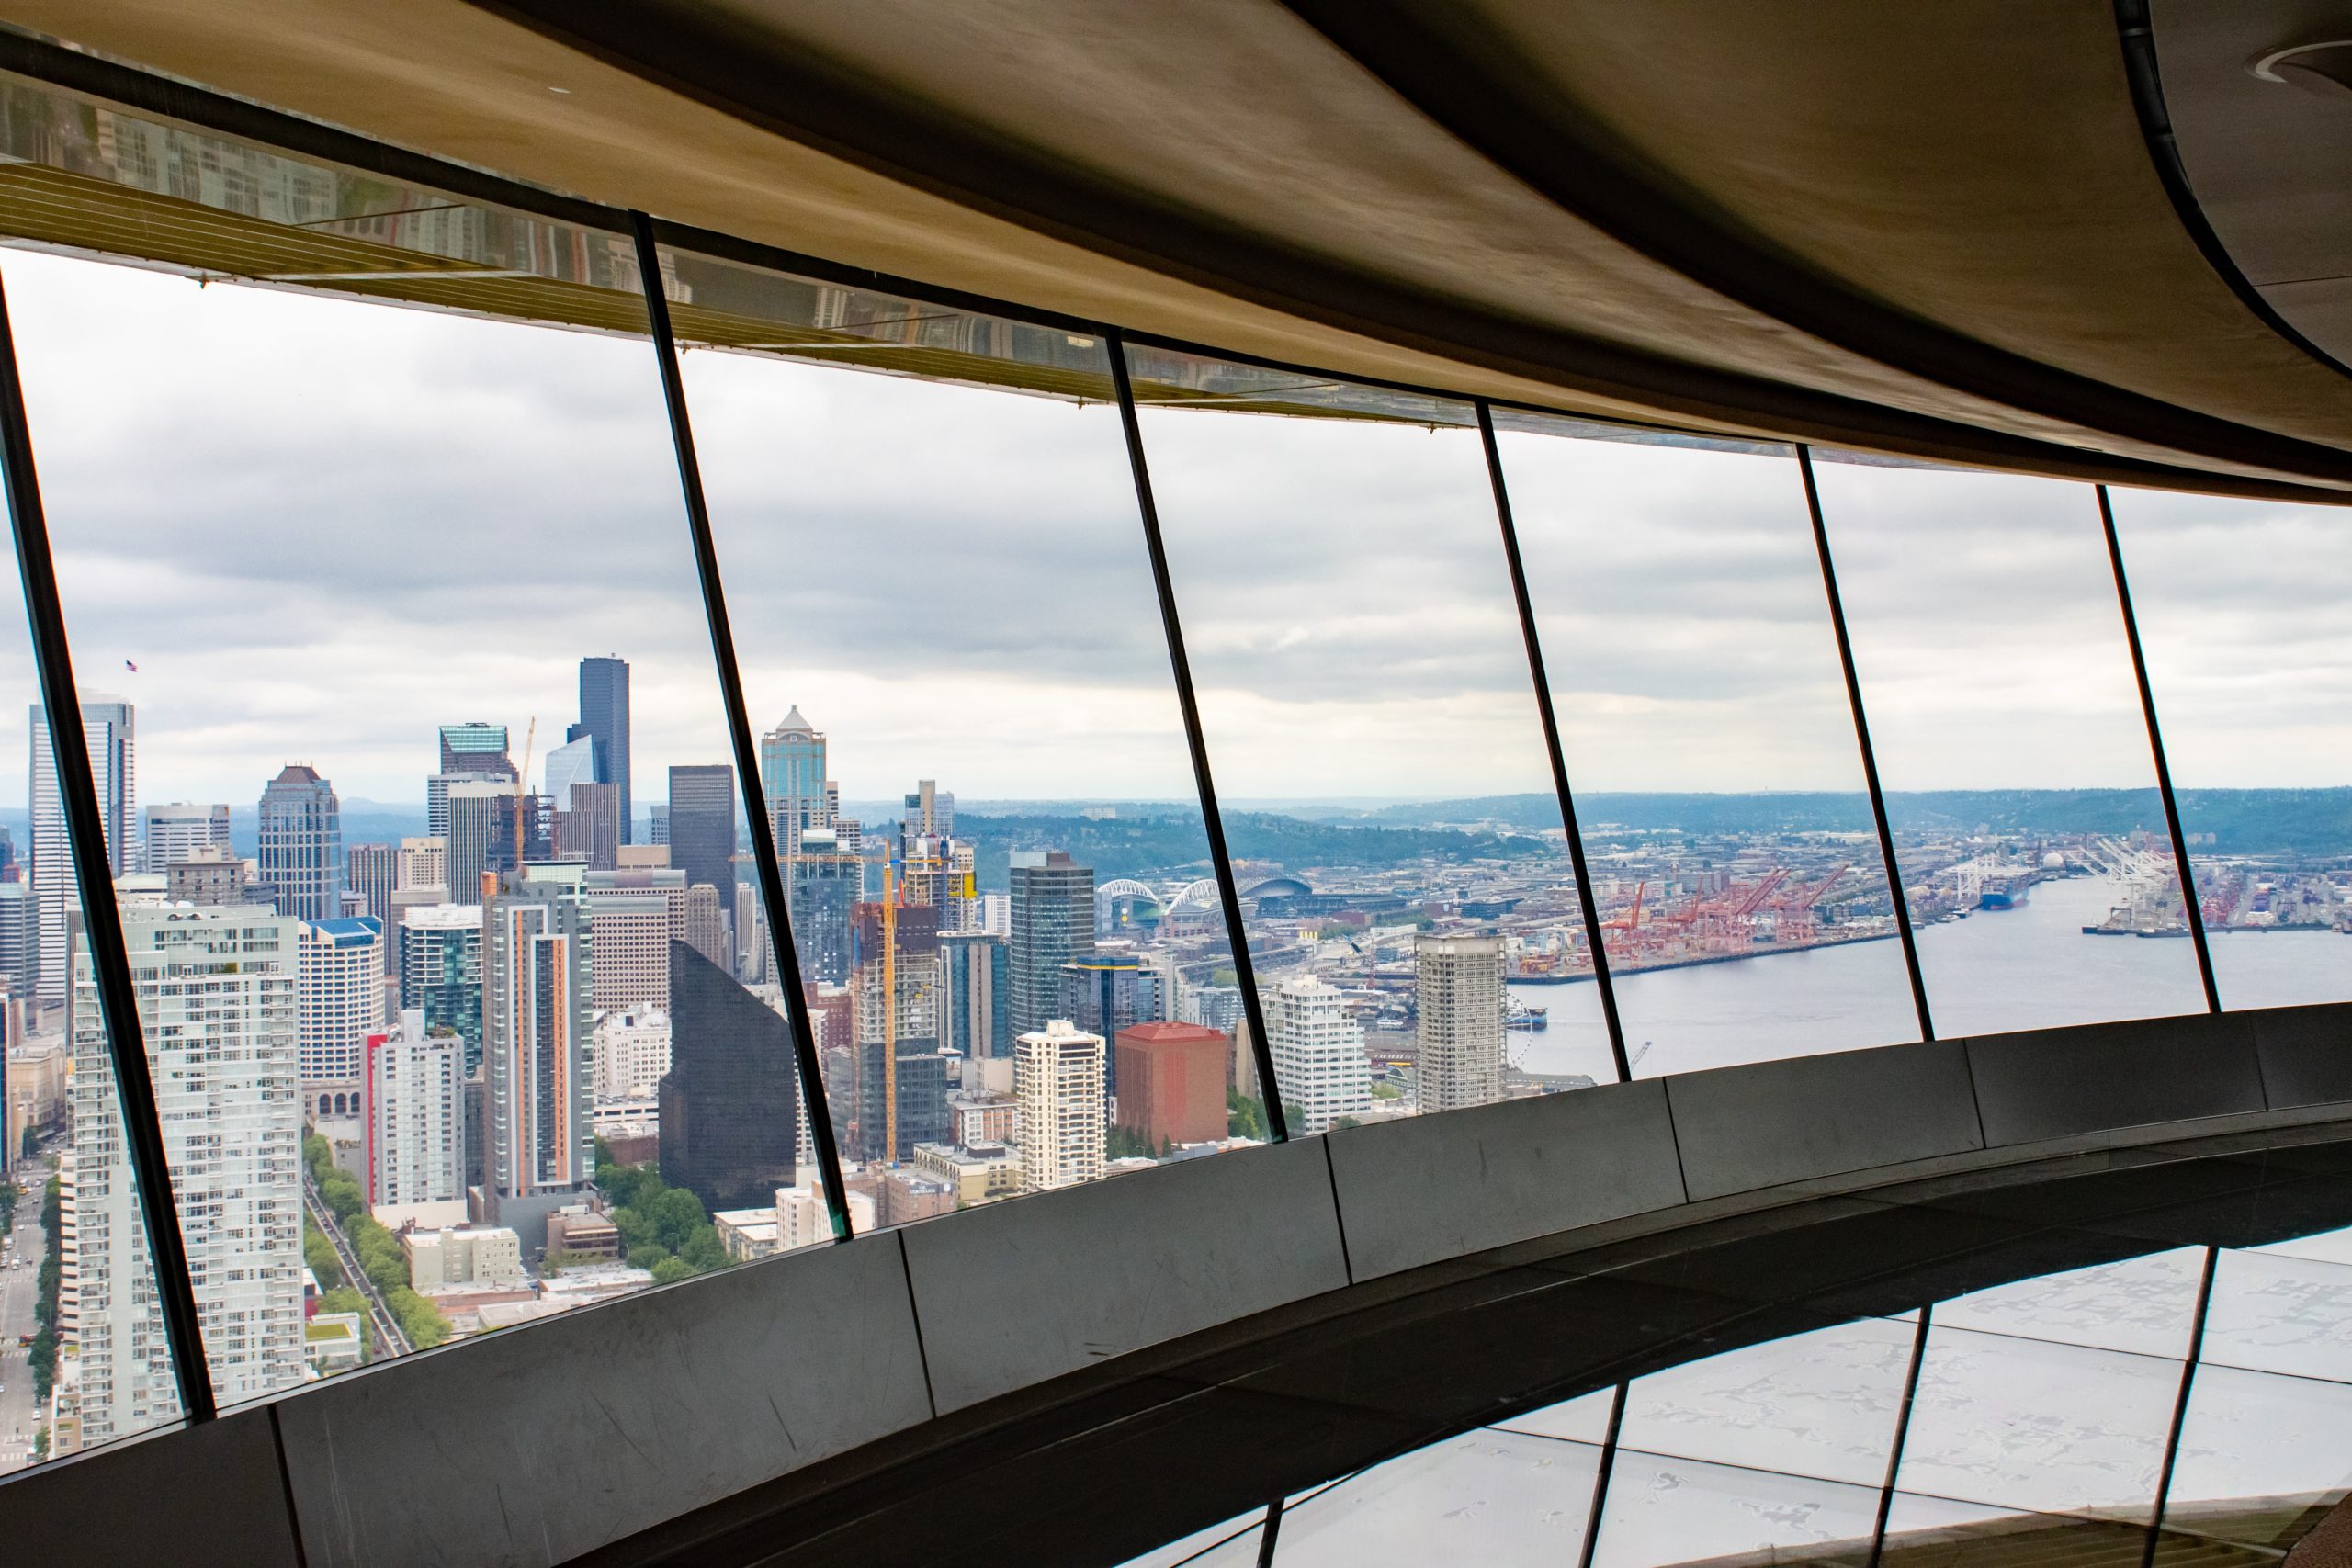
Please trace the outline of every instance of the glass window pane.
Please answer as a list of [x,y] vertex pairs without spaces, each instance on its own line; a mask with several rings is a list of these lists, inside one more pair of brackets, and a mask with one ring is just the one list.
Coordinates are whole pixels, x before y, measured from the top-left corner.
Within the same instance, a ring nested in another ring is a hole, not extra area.
[[[85,679],[119,694],[125,840],[118,881],[218,1393],[230,1404],[448,1338],[524,1323],[830,1234],[810,1212],[794,1054],[740,839],[731,758],[650,348],[643,336],[580,333],[28,253],[9,258],[23,366],[68,619]],[[621,236],[594,236],[618,284],[634,277]]]
[[[82,928],[81,902],[31,649],[12,532],[0,529],[0,594],[12,605],[0,618],[0,744],[28,761],[0,811],[0,1048],[6,1054],[0,1097],[0,1343],[11,1347],[0,1398],[0,1476],[176,1421],[181,1409],[135,1180],[128,1162],[121,1105]],[[132,741],[107,694],[85,690],[83,727],[112,851],[125,824],[111,784],[128,775]],[[12,314],[20,310],[13,265],[6,274]]]
[[1859,1566],[1868,1561],[1880,1489],[1620,1450],[1615,1458],[1594,1557],[1595,1568],[1642,1568],[1752,1554],[1772,1562],[1813,1562]]
[[[1217,1149],[1262,1133],[1232,966],[1103,343],[1091,337],[910,305],[679,253],[667,261],[683,331],[739,352],[691,352],[684,368],[741,659],[813,1015],[822,1021],[826,1089],[860,1224],[890,1224]],[[1063,365],[1064,393],[1048,398],[873,372],[915,366],[985,384],[989,367],[1013,351]]]
[[2352,1266],[2261,1253],[2225,1251],[2220,1254],[2200,1350],[2201,1361],[2299,1376],[2330,1378],[2352,1384]]
[[2180,1378],[2179,1361],[1945,1327],[1939,1322],[1930,1332],[1898,1474],[1900,1489],[2003,1508],[2058,1512],[2150,1510]]
[[1933,1307],[1934,1326],[1971,1329],[2178,1359],[2188,1353],[2205,1250],[2184,1247],[2078,1269],[2046,1275],[1962,1295]]
[[1225,1521],[1129,1560],[1119,1568],[1255,1568],[1260,1553],[1265,1510],[1260,1509],[1239,1518]]
[[[1206,736],[1243,888],[1268,1030],[1296,1134],[1614,1077],[1592,986],[1502,988],[1507,974],[1573,977],[1583,931],[1483,452],[1468,407],[1157,351],[1132,350],[1140,418]],[[1356,416],[1297,419],[1268,411],[1321,407]]]
[[1628,1448],[1875,1486],[1883,1483],[1916,1331],[1910,1325],[1883,1319],[1866,1319],[1711,1357],[1637,1379],[1632,1383],[1619,1440]]
[[1824,460],[1815,470],[1868,716],[1937,1030],[1947,1036],[2203,1010],[2195,957],[2187,932],[2177,880],[2094,492],[2088,486],[2034,478]]
[[2110,497],[2222,998],[2233,1009],[2352,999],[2352,971],[2339,936],[2352,926],[2351,752],[2344,716],[2352,710],[2352,551],[2346,548],[2339,509],[2120,489]]
[[1915,1039],[1918,1032],[1802,485],[1792,453],[1715,452],[1690,446],[1568,438],[1525,416],[1498,437],[1596,891],[1626,1041],[1643,1076]]
[[1587,1445],[1492,1430],[1465,1434],[1376,1466],[1286,1508],[1278,1529],[1275,1560],[1283,1568],[1369,1568],[1454,1561],[1532,1567],[1576,1562],[1583,1540],[1598,1470],[1599,1450]]
[[2352,1385],[2312,1379],[2283,1377],[2207,1364],[2199,1367],[2193,1383],[2168,1496],[2165,1523],[2174,1529],[2264,1546],[2278,1540],[2313,1506],[2332,1506],[2352,1490]]

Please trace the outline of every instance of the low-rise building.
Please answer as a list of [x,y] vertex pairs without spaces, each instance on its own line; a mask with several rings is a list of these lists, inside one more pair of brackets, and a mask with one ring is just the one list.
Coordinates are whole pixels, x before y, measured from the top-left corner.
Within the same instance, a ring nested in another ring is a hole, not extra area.
[[548,1215],[546,1254],[550,1259],[561,1254],[573,1258],[600,1261],[617,1261],[621,1255],[620,1233],[610,1218],[582,1204],[566,1206]]
[[517,1233],[510,1227],[469,1224],[435,1230],[409,1231],[401,1239],[408,1257],[412,1286],[421,1292],[449,1286],[473,1285],[509,1286],[525,1280]]
[[732,1261],[749,1261],[773,1255],[777,1249],[781,1222],[775,1208],[720,1211],[711,1216],[725,1255]]
[[1018,1101],[1010,1095],[966,1090],[950,1097],[949,1105],[955,1145],[967,1147],[1016,1141],[1018,1134]]
[[364,1337],[360,1314],[345,1313],[318,1313],[304,1325],[304,1359],[314,1374],[322,1377],[356,1368],[365,1362]]
[[955,1191],[946,1181],[914,1169],[892,1169],[883,1174],[877,1185],[879,1221],[883,1226],[900,1225],[954,1212],[957,1204]]
[[958,1205],[975,1205],[1018,1194],[1023,1186],[1019,1154],[1002,1142],[981,1142],[967,1145],[924,1143],[914,1147],[912,1163],[916,1170],[948,1186]]

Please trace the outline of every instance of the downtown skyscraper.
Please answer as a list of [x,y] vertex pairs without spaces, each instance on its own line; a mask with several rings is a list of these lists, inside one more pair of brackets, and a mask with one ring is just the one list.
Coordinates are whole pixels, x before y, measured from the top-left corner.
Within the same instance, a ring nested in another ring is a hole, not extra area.
[[1012,928],[1008,949],[1009,1029],[1016,1036],[1038,1031],[1060,1014],[1064,964],[1091,956],[1094,949],[1095,885],[1093,869],[1077,864],[1066,852],[1014,852],[1010,868]]
[[279,912],[311,923],[341,918],[345,867],[341,840],[339,802],[331,784],[306,764],[288,764],[266,788],[257,807],[259,875]]
[[673,765],[669,769],[668,838],[672,866],[685,871],[689,886],[705,884],[720,892],[722,906],[731,902],[733,881],[732,860],[737,849],[735,778],[732,765],[723,764]]
[[618,656],[594,656],[582,659],[579,668],[579,723],[571,728],[568,739],[589,739],[594,743],[595,782],[617,785],[619,843],[635,842],[632,835],[630,666]]
[[[28,791],[39,999],[45,1003],[64,1001],[70,982],[67,940],[67,908],[77,900],[68,893],[74,873],[45,710],[38,703],[30,708]],[[134,705],[117,698],[94,694],[81,702],[82,720],[107,847],[110,874],[117,878],[135,869],[136,757]]]
[[827,778],[827,739],[815,730],[795,705],[776,728],[761,739],[760,750],[763,799],[773,825],[779,853],[786,856],[801,853],[805,834],[831,830],[838,814],[838,787]]

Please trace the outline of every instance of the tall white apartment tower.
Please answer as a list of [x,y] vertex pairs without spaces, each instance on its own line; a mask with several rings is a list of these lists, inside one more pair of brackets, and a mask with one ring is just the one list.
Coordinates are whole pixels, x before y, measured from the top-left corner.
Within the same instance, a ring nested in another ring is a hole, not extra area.
[[[44,1003],[64,1001],[71,976],[66,934],[74,874],[46,715],[39,704],[30,708],[28,799],[33,895],[36,905],[38,942],[36,997]],[[130,703],[95,694],[81,702],[82,720],[107,847],[110,874],[119,877],[136,869],[135,713]]]
[[483,908],[481,949],[482,1047],[492,1100],[488,1146],[492,1180],[503,1198],[576,1190],[593,1177],[592,976],[594,959],[591,919],[581,884],[585,871],[575,865],[527,865],[521,875],[504,874],[500,893]]
[[[232,909],[130,904],[120,909],[124,937],[213,1389],[224,1406],[300,1383],[304,1374],[299,1076],[298,922],[256,905]],[[73,1131],[82,1438],[86,1448],[176,1416],[179,1405],[143,1228],[132,1193],[122,1119],[88,951],[81,946],[74,957]]]
[[384,1013],[382,928],[373,916],[300,923],[297,967],[300,1027],[300,1077],[307,1112],[321,1119],[359,1116],[361,1109],[364,1051],[369,1035],[381,1030]]
[[422,1009],[404,1010],[393,1032],[372,1034],[366,1043],[366,1196],[371,1206],[451,1202],[464,1199],[464,1042],[452,1029],[429,1033]]
[[1013,1044],[1014,1079],[1026,1186],[1032,1191],[1057,1189],[1101,1178],[1105,1172],[1105,1043],[1102,1036],[1077,1029],[1069,1020],[1049,1020],[1044,1029],[1019,1036]]
[[1464,935],[1419,939],[1417,947],[1418,1046],[1417,1104],[1424,1113],[1487,1104],[1500,1098],[1505,1037],[1504,943],[1499,937]]
[[1287,980],[1272,995],[1266,1011],[1270,1050],[1283,1103],[1299,1112],[1289,1131],[1295,1136],[1325,1133],[1340,1116],[1358,1115],[1370,1109],[1370,1075],[1362,1026],[1347,1015],[1340,990],[1309,976]]

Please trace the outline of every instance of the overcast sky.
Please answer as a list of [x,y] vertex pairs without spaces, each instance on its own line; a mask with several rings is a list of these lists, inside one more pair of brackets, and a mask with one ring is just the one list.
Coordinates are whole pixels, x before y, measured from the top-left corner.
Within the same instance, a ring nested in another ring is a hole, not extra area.
[[[139,704],[141,798],[224,799],[243,813],[285,761],[312,763],[347,796],[418,805],[441,721],[538,722],[542,756],[576,716],[577,659],[618,651],[634,666],[638,797],[659,799],[669,763],[728,758],[654,367],[643,344],[219,285],[14,251],[1,254],[81,682]],[[685,369],[755,729],[797,705],[832,739],[833,772],[851,798],[893,797],[926,776],[967,797],[1181,798],[1191,784],[1117,420],[1112,409],[698,352]],[[1467,433],[1147,410],[1143,422],[1220,786],[1230,795],[1432,796],[1544,790],[1549,779],[1476,436]],[[1580,789],[1857,788],[1860,775],[1793,464],[1770,458],[1506,434],[1505,453],[1572,767]],[[2053,482],[1825,464],[1820,471],[1883,769],[1892,788],[2145,784],[2150,770],[2089,490]],[[2118,502],[2180,780],[2212,784],[2351,783],[2351,571],[2338,513],[2120,493]],[[0,743],[21,758],[32,671],[12,626]],[[0,768],[0,799],[22,802],[23,772]]]

